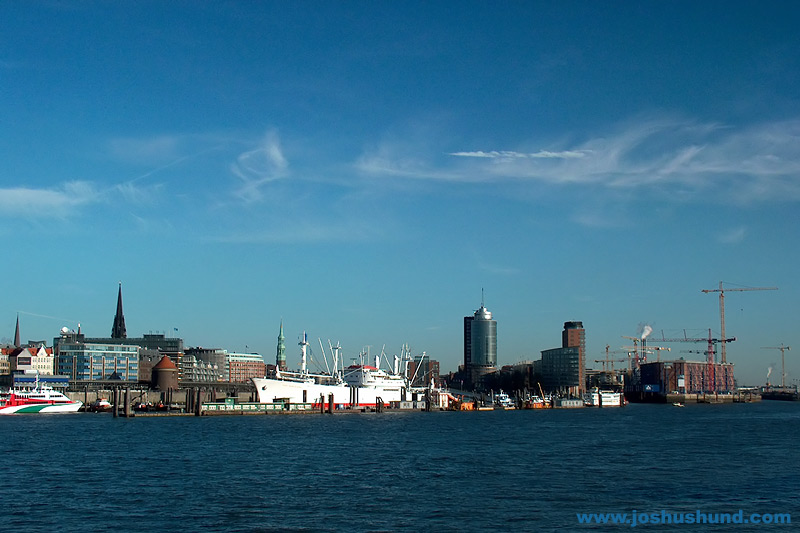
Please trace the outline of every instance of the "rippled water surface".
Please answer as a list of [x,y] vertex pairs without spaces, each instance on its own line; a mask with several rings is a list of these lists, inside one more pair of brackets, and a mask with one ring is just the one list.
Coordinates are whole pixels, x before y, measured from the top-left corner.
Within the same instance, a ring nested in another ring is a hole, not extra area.
[[[12,416],[0,418],[0,439],[4,476],[2,523],[11,531],[352,531],[542,531],[614,528],[579,525],[575,513],[675,511],[789,513],[800,523],[800,455],[796,446],[800,435],[800,404],[764,401],[760,404],[674,407],[635,404],[621,409],[598,409],[453,413],[406,413],[269,416],[188,417],[116,419],[107,414],[43,415]],[[760,531],[758,527],[741,525],[735,531]],[[672,526],[674,531],[688,530],[687,526]]]

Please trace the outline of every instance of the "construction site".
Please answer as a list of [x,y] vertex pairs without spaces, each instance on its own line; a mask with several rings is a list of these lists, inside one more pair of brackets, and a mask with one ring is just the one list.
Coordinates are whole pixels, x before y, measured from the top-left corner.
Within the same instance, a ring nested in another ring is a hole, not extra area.
[[[734,374],[734,365],[727,360],[726,345],[736,340],[736,337],[726,337],[725,320],[725,292],[777,290],[776,287],[728,288],[721,281],[717,289],[703,289],[702,293],[719,293],[720,337],[714,337],[710,328],[707,337],[691,337],[684,331],[682,336],[668,338],[661,331],[661,337],[652,336],[652,328],[646,325],[640,337],[623,337],[632,341],[634,345],[623,347],[628,356],[628,364],[624,379],[624,393],[627,401],[639,403],[672,403],[681,405],[685,403],[720,403],[761,401],[760,391],[746,390],[737,390]],[[682,357],[662,360],[661,351],[671,352],[673,349],[662,344],[683,343],[705,344],[705,350],[683,350],[682,353],[693,353],[704,357],[692,360]],[[611,352],[606,347],[606,364],[625,359],[610,359],[609,356],[620,352]]]

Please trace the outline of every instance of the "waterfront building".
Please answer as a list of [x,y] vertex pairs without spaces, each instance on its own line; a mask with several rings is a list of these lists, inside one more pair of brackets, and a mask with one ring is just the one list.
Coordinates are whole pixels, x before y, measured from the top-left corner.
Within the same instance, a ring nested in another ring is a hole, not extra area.
[[580,360],[580,355],[577,347],[561,347],[542,351],[540,370],[542,387],[549,392],[556,392],[574,396],[579,395],[583,387],[581,383]]
[[724,363],[689,361],[680,359],[671,361],[660,361],[640,364],[639,369],[633,373],[630,383],[626,383],[625,387],[626,397],[631,401],[658,402],[666,401],[666,395],[671,393],[688,395],[699,394],[730,394],[736,390],[732,363]]
[[[53,341],[54,352],[57,358],[61,342],[82,342],[98,344],[129,345],[139,347],[140,365],[142,369],[140,380],[150,382],[150,372],[155,364],[160,360],[162,356],[167,355],[180,369],[180,365],[184,350],[184,340],[177,337],[168,337],[163,333],[153,333],[145,334],[138,338],[127,338],[122,302],[121,282],[118,293],[116,312],[113,323],[111,337],[87,337],[81,333],[79,324],[77,332],[62,330],[62,334]],[[179,379],[181,378],[179,369]]]
[[191,354],[182,356],[179,367],[179,371],[181,378],[181,382],[188,383],[210,383],[217,382],[220,374],[219,367],[215,364],[206,362],[199,359],[194,355]]
[[[266,374],[266,365],[262,356],[256,353],[228,353],[229,377],[229,382],[240,383],[249,383],[251,377],[264,377]],[[282,370],[285,370],[285,356],[284,354],[283,366]]]
[[[185,349],[185,356],[191,356],[184,359],[188,364],[193,358],[198,362],[206,363],[206,370],[213,370],[213,379],[210,381],[219,382],[226,382],[230,381],[228,354],[227,350],[213,348],[191,347]],[[182,376],[182,381],[191,381]]]
[[580,396],[586,391],[585,362],[585,331],[581,321],[569,321],[564,323],[564,329],[562,333],[562,346],[558,348],[543,350],[541,362],[535,366],[535,372],[541,376],[542,387],[549,391],[576,396]]
[[98,381],[116,379],[123,381],[138,382],[139,347],[134,345],[114,344],[107,343],[103,344],[65,340],[59,344],[56,360],[58,374],[68,375],[72,381]]
[[464,317],[464,371],[471,387],[481,387],[484,376],[497,370],[497,324],[490,311],[486,309],[482,300],[481,307],[471,316]]
[[18,372],[35,372],[44,375],[50,375],[54,374],[55,367],[53,351],[41,345],[37,348],[33,347],[19,347],[14,350],[8,355],[9,373]]

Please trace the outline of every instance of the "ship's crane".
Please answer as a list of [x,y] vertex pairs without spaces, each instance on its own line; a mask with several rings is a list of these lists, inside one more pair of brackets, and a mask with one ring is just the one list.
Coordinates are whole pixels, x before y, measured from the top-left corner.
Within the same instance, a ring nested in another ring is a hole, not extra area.
[[726,364],[726,344],[728,341],[725,336],[725,324],[724,301],[724,295],[725,291],[751,291],[774,290],[778,290],[778,287],[764,287],[730,288],[723,288],[723,282],[720,280],[718,289],[712,289],[702,290],[703,293],[719,292],[720,321],[721,329],[720,328],[721,340],[721,362]]
[[781,375],[781,387],[784,388],[785,386],[785,369],[784,350],[790,350],[790,346],[784,346],[782,343],[780,347],[762,347],[762,349],[779,349],[781,352],[782,374]]

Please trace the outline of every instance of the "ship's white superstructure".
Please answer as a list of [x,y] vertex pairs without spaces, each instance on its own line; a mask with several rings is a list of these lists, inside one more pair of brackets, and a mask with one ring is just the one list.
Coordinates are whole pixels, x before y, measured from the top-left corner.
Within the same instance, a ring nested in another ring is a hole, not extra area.
[[40,384],[37,376],[34,388],[15,387],[6,392],[0,394],[0,415],[32,413],[70,413],[77,412],[83,404],[79,401],[73,401],[62,393],[44,384]]
[[601,390],[597,388],[594,388],[585,395],[585,405],[591,407],[619,407],[624,405],[623,392],[618,392],[606,390]]
[[[411,396],[410,380],[406,376],[408,365],[408,358],[404,352],[404,362],[395,356],[392,371],[387,371],[380,368],[381,356],[376,356],[374,366],[365,363],[365,359],[369,358],[368,352],[360,353],[360,362],[346,367],[342,366],[341,349],[339,345],[334,346],[329,343],[333,368],[327,372],[318,374],[309,373],[307,368],[308,348],[307,336],[304,332],[300,341],[300,372],[291,372],[276,370],[274,376],[259,378],[252,378],[260,403],[273,403],[282,401],[290,403],[311,403],[328,407],[331,401],[336,405],[352,407],[375,407],[379,402],[385,406],[392,402],[402,401]],[[320,344],[327,367],[327,360],[321,341]],[[399,368],[402,361],[403,369]]]

